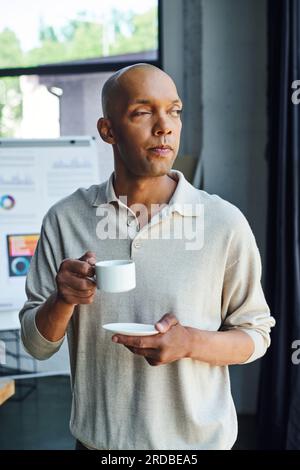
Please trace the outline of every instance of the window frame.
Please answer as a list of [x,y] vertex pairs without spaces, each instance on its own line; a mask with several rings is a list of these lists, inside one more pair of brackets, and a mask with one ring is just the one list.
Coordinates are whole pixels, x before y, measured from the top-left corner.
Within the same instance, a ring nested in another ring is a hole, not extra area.
[[[92,63],[80,63],[64,64],[47,65],[30,67],[8,68],[4,68],[0,69],[0,77],[9,77],[25,75],[56,75],[77,74],[115,71],[127,66],[129,66],[141,61],[157,66],[162,68],[162,38],[163,34],[162,29],[162,0],[158,0],[158,42],[157,59],[149,59],[149,60],[142,58],[142,53],[133,53],[127,54],[133,57],[127,61],[122,60],[123,55],[102,58]],[[121,60],[116,60],[119,56]]]

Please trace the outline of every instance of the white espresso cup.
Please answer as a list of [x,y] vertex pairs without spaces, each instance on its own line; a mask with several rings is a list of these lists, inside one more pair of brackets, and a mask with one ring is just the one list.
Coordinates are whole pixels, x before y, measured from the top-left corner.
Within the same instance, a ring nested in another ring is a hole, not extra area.
[[135,265],[134,261],[130,260],[109,260],[105,261],[100,261],[96,262],[95,267],[95,279],[98,289],[108,292],[114,293],[130,291],[136,287],[136,276]]

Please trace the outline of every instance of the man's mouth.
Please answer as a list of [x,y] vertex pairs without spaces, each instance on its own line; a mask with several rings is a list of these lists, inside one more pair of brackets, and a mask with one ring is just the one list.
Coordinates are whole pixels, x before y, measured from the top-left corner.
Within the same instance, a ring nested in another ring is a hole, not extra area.
[[167,156],[171,151],[172,153],[172,148],[168,145],[159,145],[161,146],[156,146],[149,149],[149,150],[157,155],[162,156]]

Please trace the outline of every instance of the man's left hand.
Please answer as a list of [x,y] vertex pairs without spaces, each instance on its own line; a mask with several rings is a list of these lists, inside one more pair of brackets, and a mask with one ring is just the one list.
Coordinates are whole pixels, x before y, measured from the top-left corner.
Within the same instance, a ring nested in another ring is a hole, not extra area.
[[122,344],[135,354],[144,356],[148,363],[153,366],[167,364],[183,358],[189,357],[189,352],[191,348],[191,337],[187,328],[180,324],[175,315],[167,312],[155,325],[156,329],[161,333],[151,336],[130,336],[117,334],[113,336],[112,340],[118,339],[117,343]]

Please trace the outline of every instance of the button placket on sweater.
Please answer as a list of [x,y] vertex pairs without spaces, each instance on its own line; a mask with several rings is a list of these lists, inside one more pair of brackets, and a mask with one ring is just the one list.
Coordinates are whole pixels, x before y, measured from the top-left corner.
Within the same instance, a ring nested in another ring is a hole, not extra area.
[[131,217],[131,219],[128,215],[127,222],[127,232],[130,239],[134,239],[137,234],[139,231],[139,224],[136,218],[135,217]]
[[157,224],[161,223],[166,219],[172,214],[169,210],[165,210],[164,208],[164,211],[155,215],[148,224],[145,225],[141,230],[137,232],[136,236],[133,238],[131,246],[131,256],[132,258],[134,251],[138,251],[142,248],[142,244],[141,240],[148,238],[149,237],[145,236],[150,229]]

